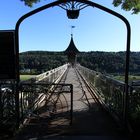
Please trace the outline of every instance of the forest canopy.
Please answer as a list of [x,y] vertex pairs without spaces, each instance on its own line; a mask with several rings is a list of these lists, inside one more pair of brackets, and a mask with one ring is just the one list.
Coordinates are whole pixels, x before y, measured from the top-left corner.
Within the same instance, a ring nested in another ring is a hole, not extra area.
[[[90,52],[80,52],[77,57],[77,63],[79,63],[84,66],[90,69],[98,71],[103,73],[107,73],[112,74],[112,73],[119,74],[123,74],[125,70],[125,52],[104,52],[92,51]],[[30,51],[26,52],[20,53],[20,72],[26,74],[28,71],[32,74],[38,74],[52,69],[62,65],[68,62],[67,57],[63,52],[56,52],[38,51]],[[130,63],[130,73],[140,75],[140,52],[131,52]]]

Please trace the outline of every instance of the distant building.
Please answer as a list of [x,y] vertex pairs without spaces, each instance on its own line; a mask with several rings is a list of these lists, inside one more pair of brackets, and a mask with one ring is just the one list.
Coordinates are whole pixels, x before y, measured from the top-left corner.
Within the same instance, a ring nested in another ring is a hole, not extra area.
[[64,52],[67,56],[68,57],[68,61],[73,67],[76,62],[77,56],[77,55],[79,52],[79,51],[76,47],[73,40],[73,36],[71,33],[71,40],[68,47],[67,48]]

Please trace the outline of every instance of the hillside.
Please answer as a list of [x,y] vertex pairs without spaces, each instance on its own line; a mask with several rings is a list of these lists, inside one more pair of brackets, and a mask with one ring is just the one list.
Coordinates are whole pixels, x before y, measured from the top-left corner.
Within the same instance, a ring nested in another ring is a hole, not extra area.
[[[99,71],[105,73],[111,73],[122,74],[124,73],[125,65],[125,52],[101,52],[95,51],[97,52],[91,51],[93,52],[82,52],[78,54],[77,58],[77,62],[84,66],[94,70]],[[44,71],[50,70],[51,69],[62,65],[66,63],[67,62],[67,58],[64,54],[63,52],[56,52],[38,51],[30,51],[26,52],[20,53],[20,69],[21,73],[27,73],[38,74]],[[130,70],[131,74],[135,74],[140,75],[140,52],[131,52],[130,65]]]

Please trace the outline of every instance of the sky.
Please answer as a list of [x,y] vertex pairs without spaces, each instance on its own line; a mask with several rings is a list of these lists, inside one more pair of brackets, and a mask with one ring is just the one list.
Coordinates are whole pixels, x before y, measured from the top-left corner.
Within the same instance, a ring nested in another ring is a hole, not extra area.
[[[126,34],[127,32],[125,24],[119,19],[99,9],[95,8],[89,6],[84,9],[80,11],[79,19],[72,20],[68,19],[66,15],[66,11],[57,6],[55,6],[40,12],[24,20],[20,26],[19,35],[19,48],[20,52],[31,51],[35,50],[52,51],[64,51],[68,46],[70,42],[71,36],[71,26],[76,26],[72,30],[74,42],[76,46],[79,51],[114,51],[112,52],[125,51],[126,49]],[[54,1],[55,0],[41,0],[41,3],[34,4],[32,8],[24,5],[24,3],[19,0],[1,0],[0,9],[0,30],[14,30],[16,23],[20,17],[29,12],[37,8]],[[129,22],[131,26],[131,51],[140,51],[140,29],[139,31],[140,23],[140,13],[136,15],[132,14],[132,11],[128,12],[121,9],[121,7],[115,7],[111,4],[113,0],[92,0],[92,1],[104,6],[117,12],[125,17]]]

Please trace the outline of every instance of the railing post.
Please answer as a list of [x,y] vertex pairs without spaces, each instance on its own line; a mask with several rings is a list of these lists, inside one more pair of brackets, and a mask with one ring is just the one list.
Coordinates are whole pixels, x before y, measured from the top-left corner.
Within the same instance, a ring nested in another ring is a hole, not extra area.
[[20,123],[20,113],[19,104],[20,106],[19,101],[19,83],[17,81],[16,85],[16,89],[15,94],[16,94],[15,98],[16,108],[15,106],[16,114],[16,127],[18,130]]
[[23,102],[24,96],[22,95],[24,95],[22,91],[22,84],[20,84],[20,93],[21,91],[20,98],[20,107],[21,117],[20,115],[21,119],[23,119]]
[[[2,96],[1,89],[0,90],[0,119],[4,118],[3,117],[3,109]],[[1,87],[1,86],[0,84],[0,89]]]
[[72,125],[73,119],[73,85],[71,83],[70,87],[71,97],[71,103],[70,116],[70,125]]

